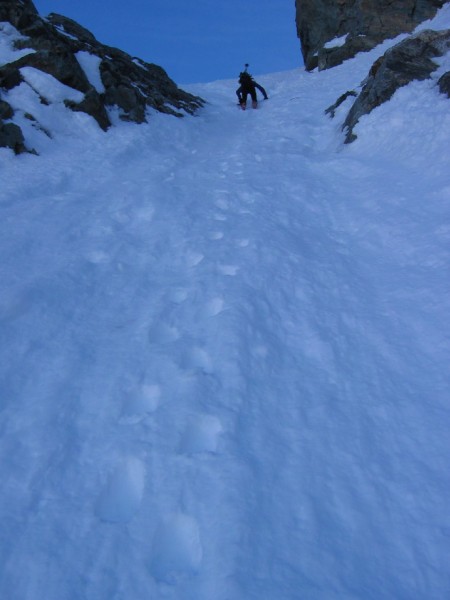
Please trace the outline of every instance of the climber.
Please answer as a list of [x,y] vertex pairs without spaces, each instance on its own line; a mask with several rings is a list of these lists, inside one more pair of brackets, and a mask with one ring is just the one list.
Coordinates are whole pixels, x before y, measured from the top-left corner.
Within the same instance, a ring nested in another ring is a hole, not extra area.
[[269,99],[265,89],[253,79],[253,77],[247,72],[248,64],[246,64],[244,71],[240,73],[239,77],[239,81],[240,87],[236,90],[236,94],[238,98],[238,102],[241,108],[245,110],[247,101],[247,96],[250,95],[252,102],[252,107],[257,109],[257,98],[256,89],[258,89],[262,94],[265,100]]

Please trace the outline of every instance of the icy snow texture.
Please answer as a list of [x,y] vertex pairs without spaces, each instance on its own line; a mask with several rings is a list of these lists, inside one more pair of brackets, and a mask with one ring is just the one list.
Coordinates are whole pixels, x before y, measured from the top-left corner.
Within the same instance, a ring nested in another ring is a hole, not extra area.
[[[180,120],[156,114],[147,127],[123,123],[104,134],[88,116],[41,104],[35,116],[54,133],[54,140],[28,125],[39,156],[17,156],[0,149],[2,185],[0,189],[1,475],[0,598],[24,600],[140,600],[147,598],[186,600],[447,600],[450,595],[449,439],[448,428],[450,175],[448,165],[450,121],[449,100],[437,91],[435,79],[401,88],[389,102],[361,119],[354,145],[343,147],[340,127],[348,105],[339,108],[334,122],[322,113],[340,94],[360,83],[382,48],[330,71],[281,73],[258,78],[271,96],[257,111],[240,112],[234,104],[234,80],[192,87],[210,102],[197,118]],[[33,99],[25,84],[10,94],[16,107]]]

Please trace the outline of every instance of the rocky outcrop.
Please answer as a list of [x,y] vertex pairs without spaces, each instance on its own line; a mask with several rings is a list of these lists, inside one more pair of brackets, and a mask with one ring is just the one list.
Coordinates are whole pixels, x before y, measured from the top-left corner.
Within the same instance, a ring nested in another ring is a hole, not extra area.
[[3,0],[0,4],[0,22],[10,22],[14,27],[20,31],[24,29],[32,28],[38,17],[38,11],[31,0]]
[[25,145],[25,140],[22,131],[19,126],[13,123],[5,123],[0,119],[0,147],[10,148],[17,154],[29,151]]
[[439,79],[438,83],[439,87],[441,93],[446,94],[449,99],[450,97],[450,72],[447,72]]
[[[346,133],[346,143],[356,140],[353,129],[363,115],[370,113],[373,109],[390,99],[397,89],[415,80],[425,80],[439,67],[437,63],[432,60],[447,53],[450,49],[450,30],[436,31],[426,30],[420,33],[410,37],[391,48],[374,63],[364,83],[361,91],[354,102],[345,120],[343,128]],[[449,74],[447,73],[438,82],[441,91],[448,94]],[[333,117],[337,103],[325,111]],[[350,93],[340,97],[345,100]]]
[[[148,119],[149,109],[181,117],[184,113],[192,114],[204,104],[203,100],[179,89],[161,67],[133,57],[118,49],[106,46],[97,41],[93,34],[72,20],[52,13],[46,20],[41,18],[31,0],[3,0],[0,4],[0,22],[7,22],[14,26],[22,36],[14,42],[16,50],[31,50],[16,60],[0,66],[0,100],[3,106],[7,103],[1,93],[12,89],[24,82],[22,68],[32,67],[50,75],[65,85],[83,94],[79,102],[69,98],[64,102],[69,109],[84,112],[92,116],[103,130],[107,130],[111,123],[109,113],[112,106],[118,111],[120,119],[140,123]],[[17,131],[18,126],[13,124],[14,112],[11,107],[0,112],[0,146],[10,147],[21,152],[25,146]],[[45,104],[49,100],[41,95],[39,100]],[[92,71],[96,71],[96,77],[92,77]]]
[[316,68],[325,69],[335,66],[363,51],[368,51],[386,39],[395,38],[399,33],[411,32],[420,23],[434,16],[437,10],[449,0],[296,0],[296,22],[306,69],[311,70]]

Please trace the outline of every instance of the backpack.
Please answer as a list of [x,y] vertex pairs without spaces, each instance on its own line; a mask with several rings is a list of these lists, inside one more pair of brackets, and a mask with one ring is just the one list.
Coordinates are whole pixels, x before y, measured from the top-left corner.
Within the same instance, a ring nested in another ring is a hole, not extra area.
[[253,79],[251,75],[245,71],[243,72],[241,72],[239,76],[239,83],[243,85],[248,85],[253,83]]

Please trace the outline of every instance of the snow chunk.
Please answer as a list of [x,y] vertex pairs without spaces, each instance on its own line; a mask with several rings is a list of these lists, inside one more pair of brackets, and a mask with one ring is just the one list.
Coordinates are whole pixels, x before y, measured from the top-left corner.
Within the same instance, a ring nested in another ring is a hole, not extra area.
[[216,453],[218,448],[219,438],[223,430],[220,420],[216,417],[208,415],[201,415],[191,421],[185,431],[181,441],[181,452],[186,454],[209,453]]
[[344,35],[338,38],[334,38],[334,39],[327,42],[324,46],[325,49],[329,49],[343,46],[345,43],[347,38],[347,34]]
[[141,502],[144,488],[145,478],[145,468],[143,463],[138,459],[131,457],[122,462],[111,475],[108,482],[99,499],[96,513],[100,520],[115,523],[124,523],[131,520],[138,508]]
[[137,58],[133,58],[133,60],[132,62],[141,68],[145,70],[148,70],[147,66],[144,63],[141,59]]
[[148,415],[156,411],[160,404],[161,390],[160,386],[156,384],[141,384],[134,392],[129,394],[124,400],[121,420],[120,422],[124,424],[135,424],[140,422]]
[[165,517],[159,525],[154,536],[150,569],[153,576],[156,580],[173,585],[182,580],[197,573],[201,565],[203,553],[197,521],[189,516],[181,513],[177,513]]
[[0,22],[0,66],[19,59],[23,56],[30,54],[35,53],[35,50],[29,49],[16,50],[14,47],[14,42],[18,40],[23,40],[28,39],[21,35],[16,28],[7,22]]
[[100,71],[99,67],[102,59],[95,55],[85,51],[79,51],[75,56],[86,75],[88,80],[98,93],[104,93],[105,89],[103,83],[101,79]]
[[59,33],[60,33],[68,38],[73,40],[78,41],[78,38],[75,36],[66,32],[63,26],[61,25],[60,25],[55,26],[55,27]]
[[66,99],[76,102],[81,102],[84,97],[83,93],[61,83],[57,79],[50,75],[32,67],[24,67],[20,70],[24,79],[35,91],[48,100],[55,103],[62,102]]

